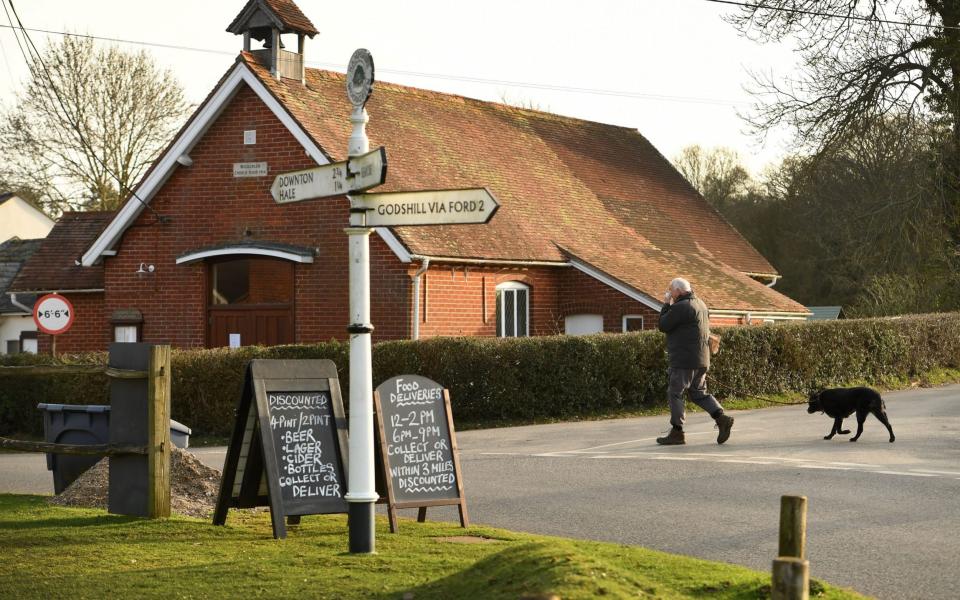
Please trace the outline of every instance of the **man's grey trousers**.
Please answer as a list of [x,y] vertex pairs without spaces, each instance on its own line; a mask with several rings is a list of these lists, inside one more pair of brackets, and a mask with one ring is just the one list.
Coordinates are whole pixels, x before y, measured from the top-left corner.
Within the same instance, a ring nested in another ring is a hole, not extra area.
[[685,417],[685,405],[683,395],[685,391],[689,390],[691,401],[713,416],[722,408],[716,399],[706,391],[706,368],[692,369],[679,369],[670,367],[668,371],[669,376],[668,391],[669,404],[671,412],[671,425],[678,428],[682,428]]

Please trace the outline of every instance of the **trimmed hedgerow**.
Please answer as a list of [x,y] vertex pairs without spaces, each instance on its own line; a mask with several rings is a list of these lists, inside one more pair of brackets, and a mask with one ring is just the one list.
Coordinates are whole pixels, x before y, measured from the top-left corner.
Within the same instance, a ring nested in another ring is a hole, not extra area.
[[[460,422],[534,421],[608,414],[665,403],[667,365],[663,336],[656,332],[575,337],[561,336],[503,339],[475,338],[437,338],[416,342],[406,341],[384,342],[374,346],[374,383],[405,373],[416,373],[433,379],[450,388],[455,415]],[[803,392],[818,387],[859,383],[890,385],[935,369],[960,367],[960,313],[893,318],[804,323],[722,329],[722,352],[714,357],[710,382],[718,397]],[[246,363],[253,358],[329,358],[337,364],[345,401],[348,397],[349,344],[333,341],[322,344],[206,350],[175,350],[172,355],[172,416],[202,435],[229,435]],[[99,375],[42,377],[0,376],[0,434],[18,433],[41,434],[43,425],[35,404],[42,402],[107,404],[107,379]],[[0,359],[0,364],[104,364],[104,352],[58,357],[22,355]]]

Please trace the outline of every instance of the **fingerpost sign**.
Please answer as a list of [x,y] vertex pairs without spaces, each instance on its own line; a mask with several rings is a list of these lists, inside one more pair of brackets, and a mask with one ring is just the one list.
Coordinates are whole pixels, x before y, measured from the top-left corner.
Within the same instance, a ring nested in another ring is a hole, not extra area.
[[[370,318],[370,261],[369,238],[375,227],[470,224],[487,223],[499,207],[498,201],[487,188],[411,191],[391,193],[363,193],[385,182],[387,161],[385,148],[370,151],[366,127],[369,117],[364,107],[372,94],[375,77],[374,62],[368,50],[358,49],[352,55],[347,69],[346,92],[353,109],[350,115],[352,130],[347,143],[347,161],[278,175],[271,189],[274,200],[280,204],[346,194],[350,204],[349,226],[344,230],[348,237],[349,277],[349,349],[350,377],[347,493],[344,498],[349,504],[349,552],[354,553],[373,553],[375,549],[374,505],[381,498],[376,489],[375,467],[372,347],[371,334],[374,328]],[[456,498],[431,498],[419,507],[441,503],[462,505],[461,521],[466,524],[465,504],[460,489]]]

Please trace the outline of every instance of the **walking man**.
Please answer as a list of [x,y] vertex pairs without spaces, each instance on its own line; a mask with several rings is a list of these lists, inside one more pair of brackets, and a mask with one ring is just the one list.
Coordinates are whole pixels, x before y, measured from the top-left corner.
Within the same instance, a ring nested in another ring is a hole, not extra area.
[[668,394],[671,413],[671,430],[666,437],[657,438],[657,443],[663,445],[676,445],[685,444],[683,426],[685,415],[684,392],[688,392],[692,401],[703,409],[714,419],[719,430],[717,444],[723,444],[729,437],[735,419],[724,414],[723,409],[716,399],[706,391],[706,375],[710,364],[708,311],[704,303],[695,296],[689,282],[682,278],[675,278],[665,294],[664,304],[659,317],[658,329],[666,334],[669,360],[669,372]]

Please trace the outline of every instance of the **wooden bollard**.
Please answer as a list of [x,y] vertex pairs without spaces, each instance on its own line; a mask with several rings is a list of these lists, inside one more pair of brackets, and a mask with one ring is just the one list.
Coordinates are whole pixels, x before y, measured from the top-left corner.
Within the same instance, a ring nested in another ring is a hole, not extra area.
[[781,502],[778,557],[790,557],[803,559],[805,555],[806,517],[807,498],[803,496],[781,496]]
[[773,561],[771,600],[809,600],[809,565],[807,560],[791,557],[779,557]]

